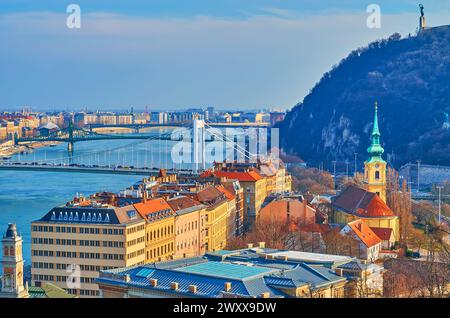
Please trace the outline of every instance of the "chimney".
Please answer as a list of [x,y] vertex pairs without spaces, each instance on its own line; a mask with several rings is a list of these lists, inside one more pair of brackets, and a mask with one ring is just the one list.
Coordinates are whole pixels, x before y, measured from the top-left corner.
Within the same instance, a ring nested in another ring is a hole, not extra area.
[[195,285],[189,285],[188,288],[189,292],[194,293],[198,292],[197,291],[197,286]]
[[260,298],[270,298],[270,293],[269,292],[266,292],[262,293],[260,295],[259,294]]
[[156,279],[152,279],[154,278],[150,279],[150,286],[152,287],[156,287],[158,282],[158,280]]
[[287,204],[287,218],[289,221],[290,217],[290,202],[288,199]]
[[143,193],[142,191],[143,195],[143,203],[146,203],[148,198],[148,194],[146,188],[145,190],[145,185],[142,189]]
[[247,248],[249,249],[253,248],[253,244],[252,243],[248,243],[250,244],[247,244]]
[[259,248],[265,248],[265,242],[259,242]]
[[171,283],[170,287],[171,285],[171,290],[178,290],[179,286],[178,282],[171,282]]
[[224,287],[224,291],[229,292],[230,292],[232,287],[231,282],[225,282]]

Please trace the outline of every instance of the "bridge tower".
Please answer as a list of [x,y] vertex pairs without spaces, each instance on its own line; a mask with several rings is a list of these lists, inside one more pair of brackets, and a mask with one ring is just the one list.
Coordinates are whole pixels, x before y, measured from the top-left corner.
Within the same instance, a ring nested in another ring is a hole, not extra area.
[[204,120],[194,119],[193,124],[192,130],[193,128],[192,139],[192,159],[193,165],[192,169],[197,173],[201,170],[204,170],[206,167],[206,152],[205,141],[206,137],[205,128],[205,124]]
[[69,121],[68,130],[68,151],[69,153],[73,153],[74,149],[73,130],[73,122],[72,117]]

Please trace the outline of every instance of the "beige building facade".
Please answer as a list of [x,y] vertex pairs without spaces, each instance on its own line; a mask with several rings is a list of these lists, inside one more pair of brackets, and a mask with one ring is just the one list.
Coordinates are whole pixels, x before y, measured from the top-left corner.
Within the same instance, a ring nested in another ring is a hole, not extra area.
[[31,236],[32,242],[32,284],[34,285],[38,282],[49,282],[61,288],[65,289],[68,293],[82,297],[95,297],[99,295],[97,286],[94,282],[100,270],[104,270],[145,263],[145,222],[132,206],[119,208],[110,206],[85,205],[79,206],[74,205],[54,208],[39,220],[32,222]]

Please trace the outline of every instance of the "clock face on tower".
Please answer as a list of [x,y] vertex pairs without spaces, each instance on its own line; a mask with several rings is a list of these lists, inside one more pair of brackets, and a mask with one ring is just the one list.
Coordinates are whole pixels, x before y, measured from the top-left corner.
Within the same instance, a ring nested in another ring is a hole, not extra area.
[[375,167],[376,168],[378,169],[379,168],[379,164],[376,164]]

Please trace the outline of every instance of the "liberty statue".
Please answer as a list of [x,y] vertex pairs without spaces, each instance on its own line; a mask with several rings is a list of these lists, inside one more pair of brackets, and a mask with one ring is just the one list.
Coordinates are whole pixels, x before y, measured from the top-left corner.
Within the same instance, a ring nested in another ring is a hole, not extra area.
[[423,4],[419,4],[420,12],[421,14],[419,22],[419,32],[425,29],[426,28],[426,24],[425,17],[424,8]]

